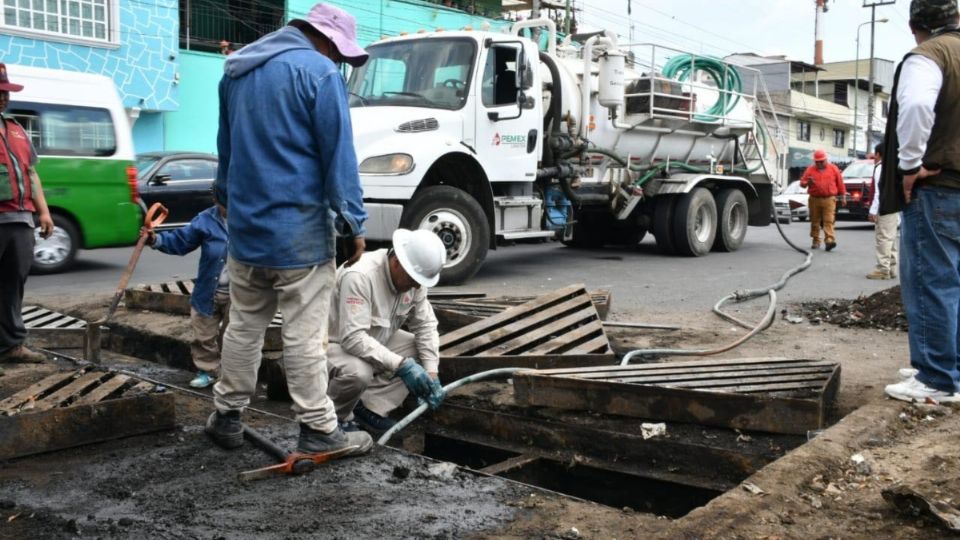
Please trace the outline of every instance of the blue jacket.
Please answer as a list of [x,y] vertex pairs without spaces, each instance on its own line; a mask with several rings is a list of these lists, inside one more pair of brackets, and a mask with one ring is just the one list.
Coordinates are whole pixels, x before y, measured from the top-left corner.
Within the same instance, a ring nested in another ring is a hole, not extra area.
[[227,204],[231,238],[230,255],[245,265],[278,269],[307,267],[325,263],[334,257],[334,230],[348,236],[363,236],[366,219],[345,85],[336,65],[316,50],[299,29],[287,26],[262,38],[228,57],[219,89],[220,119],[218,138],[219,165],[215,188],[221,201]]
[[214,206],[203,211],[193,218],[189,224],[177,230],[161,232],[156,235],[156,240],[152,247],[164,253],[175,255],[185,255],[200,247],[201,253],[197,278],[191,298],[191,304],[195,310],[205,316],[212,316],[214,312],[214,296],[219,282],[219,278],[226,262],[228,243],[228,234],[226,225],[220,215],[217,207]]

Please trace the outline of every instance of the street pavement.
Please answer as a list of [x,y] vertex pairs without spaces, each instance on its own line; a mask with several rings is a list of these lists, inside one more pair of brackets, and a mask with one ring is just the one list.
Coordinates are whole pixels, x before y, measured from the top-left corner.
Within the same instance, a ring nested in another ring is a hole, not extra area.
[[[687,310],[694,311],[707,310],[721,297],[737,289],[764,287],[777,281],[783,272],[803,261],[803,255],[792,250],[781,238],[775,226],[751,227],[741,249],[733,253],[713,253],[701,258],[669,257],[657,253],[654,238],[648,235],[638,247],[630,249],[583,250],[564,247],[561,243],[520,244],[491,251],[485,264],[470,282],[460,287],[443,289],[487,292],[494,295],[533,294],[575,283],[584,283],[589,288],[607,288],[614,293],[614,311],[648,308],[660,311]],[[779,295],[780,302],[827,298],[853,298],[892,286],[899,281],[871,281],[864,278],[874,265],[874,236],[872,224],[864,222],[838,222],[838,247],[834,252],[814,251],[813,267],[793,279]],[[133,248],[113,248],[80,252],[76,268],[64,274],[30,277],[27,283],[27,301],[31,297],[113,292]],[[148,248],[144,250],[130,285],[192,278],[195,274],[200,252],[181,257],[162,254]],[[799,247],[809,248],[808,222],[794,222],[782,228]]]

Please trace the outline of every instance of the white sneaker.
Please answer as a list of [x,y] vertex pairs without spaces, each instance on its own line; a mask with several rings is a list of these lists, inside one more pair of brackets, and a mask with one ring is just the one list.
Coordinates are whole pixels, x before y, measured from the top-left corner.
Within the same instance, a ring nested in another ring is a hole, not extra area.
[[915,377],[918,373],[918,369],[908,368],[900,368],[898,372],[899,377],[904,380],[909,379]]
[[960,402],[960,397],[955,393],[942,391],[932,388],[921,382],[914,377],[908,379],[894,384],[887,385],[884,392],[890,397],[909,402],[926,402],[930,400],[938,403],[943,402]]

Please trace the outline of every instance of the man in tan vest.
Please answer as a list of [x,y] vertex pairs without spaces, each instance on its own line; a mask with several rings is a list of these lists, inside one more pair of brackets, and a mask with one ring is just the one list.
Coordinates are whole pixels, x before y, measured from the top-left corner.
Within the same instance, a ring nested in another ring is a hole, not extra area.
[[887,145],[884,152],[898,167],[884,167],[880,214],[888,214],[903,209],[900,267],[903,302],[909,325],[910,361],[916,375],[885,388],[887,396],[906,401],[960,402],[960,372],[958,368],[958,344],[960,336],[960,157],[960,17],[956,0],[912,0],[910,7],[910,25],[918,46],[907,55],[897,70],[886,137]]

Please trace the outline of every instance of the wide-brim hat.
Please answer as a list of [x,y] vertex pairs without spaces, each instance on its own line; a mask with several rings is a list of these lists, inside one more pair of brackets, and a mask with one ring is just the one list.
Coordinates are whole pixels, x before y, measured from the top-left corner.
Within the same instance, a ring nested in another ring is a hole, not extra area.
[[352,15],[336,7],[318,2],[310,11],[305,20],[334,44],[340,54],[350,66],[357,67],[361,66],[369,59],[369,54],[357,43],[356,20]]
[[6,65],[0,62],[0,91],[18,92],[24,89],[23,85],[16,84],[10,83],[7,72]]

